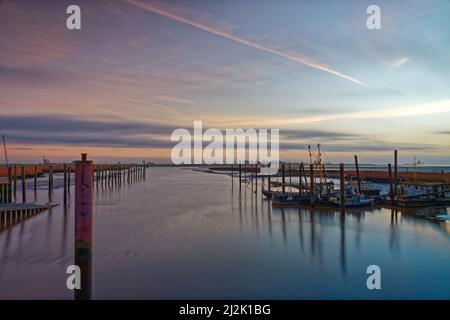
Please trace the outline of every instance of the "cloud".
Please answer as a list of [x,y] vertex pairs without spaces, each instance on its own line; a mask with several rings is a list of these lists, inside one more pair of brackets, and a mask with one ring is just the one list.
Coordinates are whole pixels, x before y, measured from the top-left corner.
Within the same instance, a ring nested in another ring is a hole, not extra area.
[[396,59],[385,64],[389,67],[392,68],[396,68],[400,67],[405,64],[409,61],[409,58],[407,57],[403,57]]
[[284,138],[294,138],[303,139],[301,138],[310,139],[322,138],[333,139],[343,139],[356,137],[356,135],[352,134],[322,130],[289,130],[281,129],[280,132],[280,136]]
[[136,134],[165,134],[170,133],[177,127],[155,123],[133,122],[129,121],[125,122],[92,120],[65,116],[41,115],[20,116],[8,115],[2,115],[0,118],[0,129],[4,132],[22,132],[45,133],[85,133],[83,134],[95,133]]
[[[434,145],[412,144],[406,144],[398,143],[400,144],[390,143],[391,144],[383,143],[376,143],[369,141],[366,143],[362,144],[343,144],[327,145],[321,144],[322,149],[326,152],[379,152],[396,150],[409,151],[427,151],[431,150],[440,149],[440,147]],[[301,143],[295,143],[283,142],[279,144],[281,150],[307,150],[307,144]]]
[[276,49],[261,43],[246,39],[246,38],[233,34],[229,29],[216,27],[205,23],[195,21],[169,11],[154,3],[144,3],[133,0],[125,0],[129,3],[143,9],[195,28],[202,30],[209,33],[241,44],[253,48],[276,56],[281,57],[300,64],[305,65],[318,70],[332,74],[350,81],[357,84],[363,84],[361,81],[344,74],[330,66],[320,63],[309,57],[293,52]]
[[272,118],[264,119],[256,119],[252,118],[244,119],[243,122],[247,121],[247,124],[252,123],[256,123],[259,125],[265,125],[273,127],[278,126],[313,123],[317,123],[331,121],[351,120],[360,119],[370,119],[391,118],[417,116],[450,112],[450,100],[442,100],[433,102],[394,108],[383,108],[371,110],[345,113],[324,115],[301,117],[293,117],[282,119],[276,119]]
[[[103,121],[72,118],[65,116],[34,115],[30,116],[17,116],[5,115],[0,118],[0,125],[1,133],[6,135],[7,141],[14,144],[39,144],[50,145],[55,144],[129,148],[135,147],[146,148],[167,148],[173,146],[173,142],[170,141],[169,136],[176,127],[169,125],[152,123],[134,122]],[[154,136],[167,136],[167,138],[158,138]]]
[[173,102],[181,104],[188,104],[190,105],[195,103],[194,101],[187,99],[171,96],[157,96],[156,99],[166,101]]

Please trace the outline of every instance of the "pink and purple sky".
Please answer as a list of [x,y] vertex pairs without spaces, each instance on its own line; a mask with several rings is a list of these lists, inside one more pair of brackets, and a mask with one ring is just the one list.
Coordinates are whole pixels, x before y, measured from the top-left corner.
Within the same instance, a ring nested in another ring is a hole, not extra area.
[[[255,1],[147,1],[143,0],[91,1],[0,1],[0,133],[6,136],[10,161],[38,161],[44,155],[52,161],[78,159],[81,151],[98,161],[134,161],[144,159],[169,163],[171,146],[170,135],[174,128],[192,128],[194,120],[202,120],[208,128],[280,128],[281,158],[285,160],[307,160],[306,145],[321,143],[330,162],[351,162],[354,154],[358,154],[362,163],[385,163],[391,159],[393,149],[400,150],[400,163],[411,162],[414,155],[427,164],[450,164],[450,6],[449,1]],[[366,26],[366,7],[375,3],[381,7],[382,30],[369,30]],[[66,9],[72,3],[81,7],[82,30],[67,30],[66,25]]]

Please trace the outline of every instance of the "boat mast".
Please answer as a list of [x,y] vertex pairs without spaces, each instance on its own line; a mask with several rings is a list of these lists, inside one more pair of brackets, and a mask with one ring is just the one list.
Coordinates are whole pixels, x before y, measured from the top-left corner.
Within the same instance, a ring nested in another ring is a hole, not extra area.
[[[315,164],[312,159],[312,156],[311,147],[312,146],[308,145],[308,151],[309,155],[310,165],[313,165],[313,169],[314,168],[314,164]],[[312,172],[312,177],[311,175],[310,180],[315,182],[315,179],[314,170]]]
[[317,165],[319,170],[320,182],[320,190],[322,193],[323,181],[323,173],[322,168],[321,155],[320,144],[317,145],[318,150],[317,159]]

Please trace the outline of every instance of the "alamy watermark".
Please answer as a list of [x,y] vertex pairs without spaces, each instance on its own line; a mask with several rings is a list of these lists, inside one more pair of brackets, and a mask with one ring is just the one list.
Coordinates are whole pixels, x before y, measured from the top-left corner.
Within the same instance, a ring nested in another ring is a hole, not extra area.
[[[171,137],[171,141],[179,141],[171,150],[171,159],[174,164],[230,164],[258,163],[262,164],[261,171],[262,174],[274,174],[278,171],[279,163],[279,129],[228,129],[222,130],[214,128],[209,128],[203,132],[203,121],[194,121],[193,134],[187,129],[183,128],[179,128],[173,131]],[[207,143],[206,147],[203,143]]]

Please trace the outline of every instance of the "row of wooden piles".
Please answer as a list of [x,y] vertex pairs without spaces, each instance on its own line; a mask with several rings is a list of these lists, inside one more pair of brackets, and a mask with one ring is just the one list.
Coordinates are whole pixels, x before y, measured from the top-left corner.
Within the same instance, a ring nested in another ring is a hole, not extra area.
[[[15,165],[7,167],[7,177],[0,179],[0,204],[11,204],[20,202],[27,203],[27,193],[31,192],[27,189],[27,185],[32,184],[32,192],[36,195],[38,187],[38,176],[42,174],[42,169],[38,165],[34,165],[34,169],[32,174],[26,172],[25,165]],[[94,170],[93,181],[96,187],[112,188],[138,181],[145,180],[147,166],[144,164],[100,164],[94,166]],[[63,172],[63,203],[67,205],[70,192],[71,179],[73,178],[74,166],[70,164],[64,164],[58,172]],[[49,203],[53,203],[54,185],[54,166],[50,165],[47,170],[48,175],[47,186]],[[18,192],[18,181],[21,180],[21,199],[19,199]]]

